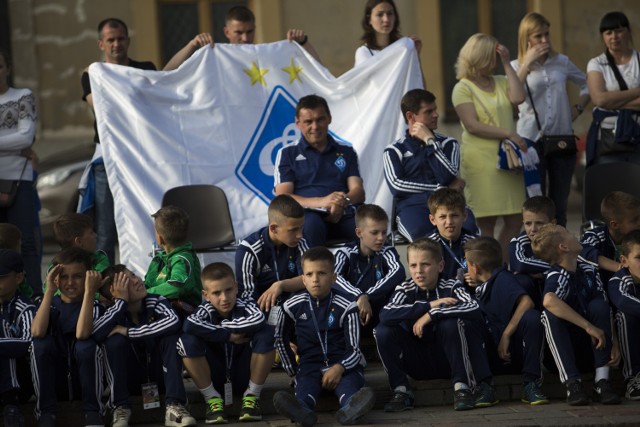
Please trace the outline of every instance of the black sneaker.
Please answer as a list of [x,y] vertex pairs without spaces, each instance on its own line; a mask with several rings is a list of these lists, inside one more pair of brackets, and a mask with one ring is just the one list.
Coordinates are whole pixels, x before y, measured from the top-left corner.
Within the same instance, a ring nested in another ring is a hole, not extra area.
[[626,389],[625,397],[630,400],[640,400],[640,373],[638,373],[627,382]]
[[396,391],[393,396],[391,400],[385,404],[384,409],[385,412],[400,412],[413,409],[414,405],[414,398],[412,394],[398,391]]
[[241,411],[240,409],[239,421],[258,421],[262,420],[262,415],[261,411],[259,398],[253,395],[247,395],[243,397]]
[[17,405],[11,405],[9,404],[4,407],[3,411],[3,415],[4,427],[24,427],[24,417]]
[[485,382],[480,382],[474,394],[475,395],[474,406],[476,408],[489,407],[497,404],[499,401],[496,396],[495,390],[493,386]]
[[601,379],[596,383],[594,385],[594,389],[593,400],[598,401],[605,405],[616,404],[621,403],[621,399],[614,391],[609,380],[607,379]]
[[38,419],[37,424],[38,427],[56,427],[56,417],[54,414],[48,413],[42,413]]
[[344,406],[339,409],[336,413],[336,418],[340,424],[345,425],[353,424],[373,408],[375,401],[375,395],[372,389],[368,387],[363,387],[351,396]]
[[522,393],[521,401],[532,405],[536,405],[545,404],[549,403],[549,399],[544,393],[536,382],[529,382],[524,385]]
[[104,418],[97,412],[86,412],[84,415],[85,421],[84,425],[86,426],[84,427],[104,427],[105,425]]
[[470,389],[460,389],[455,391],[454,392],[454,410],[458,411],[465,410],[469,410],[474,408],[474,395]]
[[583,389],[582,382],[575,380],[566,383],[567,393],[566,403],[573,406],[583,406],[589,404],[589,399]]
[[289,393],[283,391],[279,391],[274,394],[273,401],[274,406],[277,412],[281,415],[292,420],[294,422],[298,423],[304,427],[310,427],[316,424],[317,420],[317,414],[297,400],[295,396]]

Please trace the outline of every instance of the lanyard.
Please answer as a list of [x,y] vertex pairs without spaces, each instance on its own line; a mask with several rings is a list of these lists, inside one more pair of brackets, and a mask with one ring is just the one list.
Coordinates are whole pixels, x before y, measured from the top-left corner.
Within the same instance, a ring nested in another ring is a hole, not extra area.
[[361,282],[369,271],[370,270],[372,265],[375,264],[375,256],[374,254],[373,262],[371,261],[371,257],[368,258],[368,262],[364,270],[360,271],[359,259],[356,265],[358,270],[359,277],[355,285],[356,288],[358,288]]
[[[311,302],[311,298],[309,295],[308,301],[312,319],[320,344],[323,353],[325,366],[329,367],[328,360],[328,324],[325,330],[324,337],[324,342],[321,336],[320,331],[319,325]],[[329,311],[332,303],[332,293],[330,293],[330,298],[328,306]]]
[[280,281],[280,277],[279,272],[277,258],[277,254],[275,249],[274,246],[271,246],[271,250],[273,261],[274,268],[274,272],[276,276],[276,281]]
[[[233,358],[233,354],[234,344],[230,344],[225,342],[224,345],[225,354],[225,358],[226,378],[228,383],[230,381],[231,369],[232,362]],[[230,352],[229,350],[229,346],[231,347]]]
[[[454,259],[460,267],[466,270],[467,268],[466,263],[461,261],[455,254],[453,251],[446,242],[443,242],[443,245],[445,248]],[[441,240],[442,242],[442,237]]]

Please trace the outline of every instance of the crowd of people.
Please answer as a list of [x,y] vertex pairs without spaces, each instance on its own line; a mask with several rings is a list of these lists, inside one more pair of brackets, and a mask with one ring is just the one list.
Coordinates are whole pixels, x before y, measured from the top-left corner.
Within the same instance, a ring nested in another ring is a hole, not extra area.
[[[63,214],[55,223],[54,232],[61,249],[50,264],[44,285],[40,279],[32,146],[37,118],[31,91],[9,87],[10,58],[0,52],[0,332],[0,398],[5,426],[23,426],[25,419],[18,406],[22,389],[34,388],[38,426],[56,426],[57,401],[81,399],[85,426],[103,426],[108,407],[115,427],[129,426],[132,394],[142,395],[145,407],[160,407],[159,395],[165,394],[165,426],[194,426],[197,422],[187,409],[183,370],[192,378],[207,405],[206,424],[228,423],[227,406],[241,398],[240,422],[261,420],[261,393],[275,362],[292,378],[295,394],[281,389],[272,399],[278,413],[306,427],[317,423],[315,405],[324,389],[333,392],[341,405],[335,416],[341,424],[354,424],[374,406],[375,394],[365,383],[366,360],[360,348],[361,336],[373,337],[393,395],[383,408],[391,413],[413,409],[414,396],[409,379],[450,378],[454,392],[454,410],[469,410],[498,404],[492,376],[504,373],[522,374],[522,402],[534,405],[549,403],[543,387],[542,366],[557,371],[571,405],[584,405],[591,401],[580,380],[583,372],[594,372],[593,400],[608,404],[621,403],[609,380],[609,368],[621,363],[628,400],[640,400],[640,346],[634,338],[640,326],[640,199],[615,190],[601,201],[602,226],[587,231],[579,240],[566,230],[567,200],[576,157],[572,123],[593,101],[594,119],[589,135],[588,162],[637,161],[640,100],[640,55],[632,47],[629,21],[621,11],[606,14],[599,25],[606,52],[588,62],[587,75],[550,45],[548,20],[538,13],[527,14],[520,23],[517,59],[511,60],[508,49],[489,34],[473,34],[459,52],[452,100],[463,127],[461,142],[437,132],[438,115],[435,95],[424,89],[410,89],[397,103],[407,126],[406,134],[383,151],[384,176],[394,198],[393,221],[407,240],[408,277],[398,252],[387,240],[391,216],[380,206],[367,203],[356,150],[330,136],[331,113],[327,100],[314,94],[299,98],[294,119],[302,137],[279,151],[275,160],[274,197],[268,208],[268,225],[247,236],[237,247],[234,268],[218,261],[202,267],[188,239],[189,216],[181,207],[165,206],[152,215],[157,243],[162,249],[152,260],[143,279],[115,259],[114,210],[96,128],[96,153],[86,172],[82,213]],[[400,39],[398,12],[392,0],[369,0],[363,17],[363,45],[356,53],[356,66]],[[123,21],[112,17],[98,24],[99,46],[105,62],[152,70],[156,66],[128,58],[129,31]],[[226,17],[225,35],[231,43],[253,43],[256,21],[248,8],[234,6]],[[537,160],[538,168],[507,172],[496,168],[497,151]],[[175,69],[198,49],[215,43],[207,33],[197,35],[169,61],[164,70]],[[320,60],[304,31],[292,28],[286,36]],[[571,107],[566,89],[567,80],[581,87],[579,101]],[[88,71],[82,74],[83,100],[93,106]],[[326,246],[336,238],[348,241],[334,255]],[[493,75],[499,60],[505,76]],[[414,37],[417,55],[422,42]],[[498,217],[503,224],[495,238]]]

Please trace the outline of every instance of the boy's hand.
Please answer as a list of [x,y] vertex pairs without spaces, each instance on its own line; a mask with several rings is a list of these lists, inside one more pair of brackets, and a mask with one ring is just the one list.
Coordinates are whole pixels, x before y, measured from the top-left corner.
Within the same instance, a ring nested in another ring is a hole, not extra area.
[[234,344],[243,344],[248,342],[249,340],[250,339],[243,334],[234,333],[231,333],[228,341]]
[[610,360],[608,363],[608,366],[614,367],[618,365],[620,361],[621,357],[621,355],[619,345],[617,338],[613,340],[612,347],[611,351]]
[[90,292],[92,296],[97,292],[102,285],[102,280],[101,273],[97,271],[93,270],[87,270],[85,278],[85,292]]
[[467,272],[464,276],[465,282],[466,282],[468,286],[475,287],[479,284],[478,283],[475,278],[474,278]]
[[424,327],[428,325],[431,321],[431,317],[429,313],[427,313],[421,317],[414,323],[413,328],[413,332],[416,337],[421,338],[422,338],[423,334]]
[[371,319],[373,314],[368,295],[363,293],[357,300],[357,305],[359,313],[360,323],[361,321],[362,326],[366,325]]
[[49,270],[46,280],[46,284],[47,284],[46,288],[45,293],[53,296],[58,289],[59,284],[58,281],[59,277],[63,270],[62,264],[57,264]]
[[116,334],[120,334],[126,337],[128,336],[128,328],[125,327],[121,325],[116,325],[108,335],[109,337]]
[[509,362],[511,361],[511,355],[509,350],[510,342],[510,337],[505,334],[503,334],[498,345],[497,350],[499,357],[503,360]]
[[606,341],[604,332],[603,330],[592,325],[589,325],[585,330],[591,337],[592,342],[595,348],[599,350],[604,349]]
[[328,369],[328,370],[324,372],[322,379],[322,388],[329,390],[334,390],[339,383],[345,370],[341,364],[335,364]]
[[129,287],[130,279],[124,272],[120,272],[115,275],[114,280],[111,286],[110,291],[114,299],[118,298],[128,302],[129,296]]
[[278,297],[282,294],[281,283],[280,281],[275,281],[259,298],[257,302],[260,309],[264,312],[270,311],[271,307],[275,306],[277,302]]

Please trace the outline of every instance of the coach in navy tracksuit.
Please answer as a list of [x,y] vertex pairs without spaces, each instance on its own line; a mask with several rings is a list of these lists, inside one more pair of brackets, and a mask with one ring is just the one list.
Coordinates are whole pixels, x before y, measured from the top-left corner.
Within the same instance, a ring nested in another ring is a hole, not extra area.
[[[436,108],[435,97],[432,93],[422,89],[414,89],[404,95],[401,102],[402,115],[409,127],[404,137],[387,147],[383,154],[385,178],[394,197],[398,231],[411,241],[427,235],[436,228],[428,221],[429,211],[427,201],[432,192],[439,188],[450,186],[462,192],[465,182],[458,177],[460,155],[458,142],[454,139],[434,132],[437,127],[439,117]],[[475,219],[469,209],[465,227],[475,232]]]
[[355,206],[364,202],[365,192],[359,171],[357,155],[353,147],[337,141],[328,133],[331,116],[326,100],[316,95],[309,95],[300,99],[296,108],[295,122],[303,137],[296,143],[283,147],[277,154],[274,174],[275,194],[289,194],[306,208],[327,210],[321,213],[311,210],[306,211],[303,235],[310,247],[324,245],[328,238],[341,238],[350,240],[355,238]]
[[117,413],[123,411],[130,415],[130,394],[140,395],[142,384],[156,382],[166,391],[166,403],[168,408],[175,406],[182,410],[186,402],[186,394],[182,377],[182,361],[177,352],[176,345],[181,325],[178,315],[173,309],[169,300],[160,295],[148,294],[143,281],[122,265],[117,265],[108,268],[104,273],[107,279],[102,291],[114,300],[104,314],[95,322],[92,336],[99,343],[104,343],[106,356],[107,376],[111,383],[110,404]]

